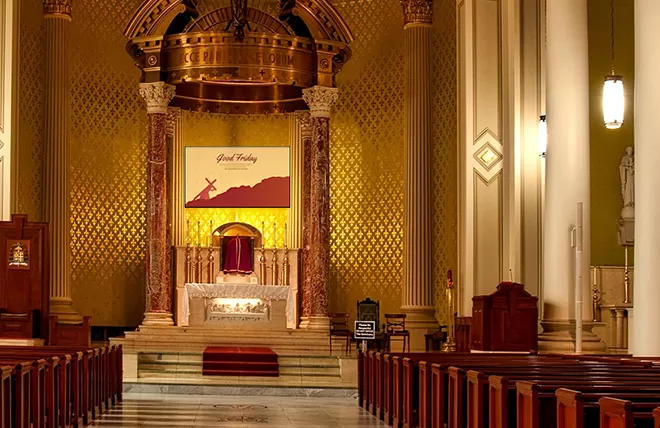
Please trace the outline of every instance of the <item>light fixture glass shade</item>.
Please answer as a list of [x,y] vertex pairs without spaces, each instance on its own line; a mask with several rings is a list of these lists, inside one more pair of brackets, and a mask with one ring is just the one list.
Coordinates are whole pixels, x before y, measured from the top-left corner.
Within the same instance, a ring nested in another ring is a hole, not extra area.
[[542,115],[540,118],[538,128],[538,142],[539,156],[545,157],[547,149],[547,128],[546,115]]
[[607,129],[617,129],[622,126],[624,118],[624,87],[622,77],[617,75],[610,75],[605,77],[603,91],[603,108],[604,122]]

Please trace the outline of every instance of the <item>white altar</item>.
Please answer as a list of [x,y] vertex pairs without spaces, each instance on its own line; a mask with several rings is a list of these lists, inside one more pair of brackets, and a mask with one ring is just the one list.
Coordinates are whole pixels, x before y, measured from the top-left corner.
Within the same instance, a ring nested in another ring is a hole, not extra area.
[[[263,279],[259,267],[261,251],[256,248],[254,256],[256,272],[250,275],[225,275],[219,271],[219,263],[212,267],[209,248],[194,248],[189,254],[193,272],[186,274],[187,258],[187,247],[176,247],[175,252],[175,295],[176,325],[183,327],[198,326],[208,328],[278,330],[297,329],[299,320],[298,306],[299,292],[299,249],[289,249],[288,254],[290,270],[288,276],[290,280],[289,285],[282,285],[281,270],[278,279],[273,279],[273,254],[277,252],[281,269],[281,261],[284,257],[283,249],[268,248],[264,250],[267,260],[267,269],[263,269]],[[220,260],[217,246],[213,249],[215,261]],[[189,276],[193,281],[185,281]],[[275,282],[279,285],[269,285]]]
[[190,299],[197,298],[206,299],[208,303],[205,308],[206,317],[207,321],[221,321],[225,319],[251,321],[270,320],[272,315],[272,301],[286,301],[286,322],[287,328],[296,329],[295,316],[295,300],[293,291],[290,286],[281,286],[240,283],[221,283],[213,284],[189,283],[184,286],[178,309],[179,319],[177,323],[181,326],[188,326],[190,315]]

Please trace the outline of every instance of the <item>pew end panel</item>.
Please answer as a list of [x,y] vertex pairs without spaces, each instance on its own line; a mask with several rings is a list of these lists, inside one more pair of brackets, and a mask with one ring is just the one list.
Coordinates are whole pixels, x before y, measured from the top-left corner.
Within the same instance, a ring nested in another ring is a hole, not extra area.
[[557,417],[557,428],[584,428],[584,401],[583,394],[580,392],[563,388],[559,388],[555,393],[557,402],[557,407],[556,411]]
[[634,422],[633,411],[631,402],[614,398],[604,397],[599,400],[600,414],[600,428],[634,428]]

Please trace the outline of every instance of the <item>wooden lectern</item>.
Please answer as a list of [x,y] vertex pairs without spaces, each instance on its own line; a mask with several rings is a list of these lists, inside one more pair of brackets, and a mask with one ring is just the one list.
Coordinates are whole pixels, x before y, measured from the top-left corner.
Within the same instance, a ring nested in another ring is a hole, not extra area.
[[471,349],[481,351],[507,351],[536,352],[538,348],[538,298],[531,295],[524,290],[524,284],[504,282],[498,285],[497,289],[493,294],[486,296],[477,296],[473,298],[473,309],[471,331]]
[[0,222],[0,337],[28,339],[37,338],[48,340],[49,315],[48,256],[48,227],[46,223],[33,223],[28,221],[26,215],[12,215],[12,220]]

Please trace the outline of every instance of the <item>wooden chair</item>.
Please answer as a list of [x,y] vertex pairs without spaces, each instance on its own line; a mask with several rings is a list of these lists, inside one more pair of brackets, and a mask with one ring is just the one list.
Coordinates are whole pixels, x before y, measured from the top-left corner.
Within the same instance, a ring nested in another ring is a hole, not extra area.
[[407,331],[405,325],[406,315],[404,314],[385,314],[386,326],[385,324],[386,346],[386,351],[391,353],[391,342],[393,338],[403,341],[403,352],[406,352],[406,343],[408,346],[408,352],[410,352],[410,335],[408,329]]
[[334,338],[340,338],[345,341],[345,353],[350,356],[350,344],[353,334],[348,325],[349,314],[345,313],[329,313],[330,325],[329,341],[330,347],[330,353],[332,356],[332,343]]
[[376,336],[375,340],[371,341],[369,345],[372,349],[376,349],[380,351],[384,346],[385,336],[383,331],[384,329],[384,323],[381,331],[379,307],[379,302],[371,299],[368,297],[364,300],[357,302],[357,321],[374,321],[376,329]]

